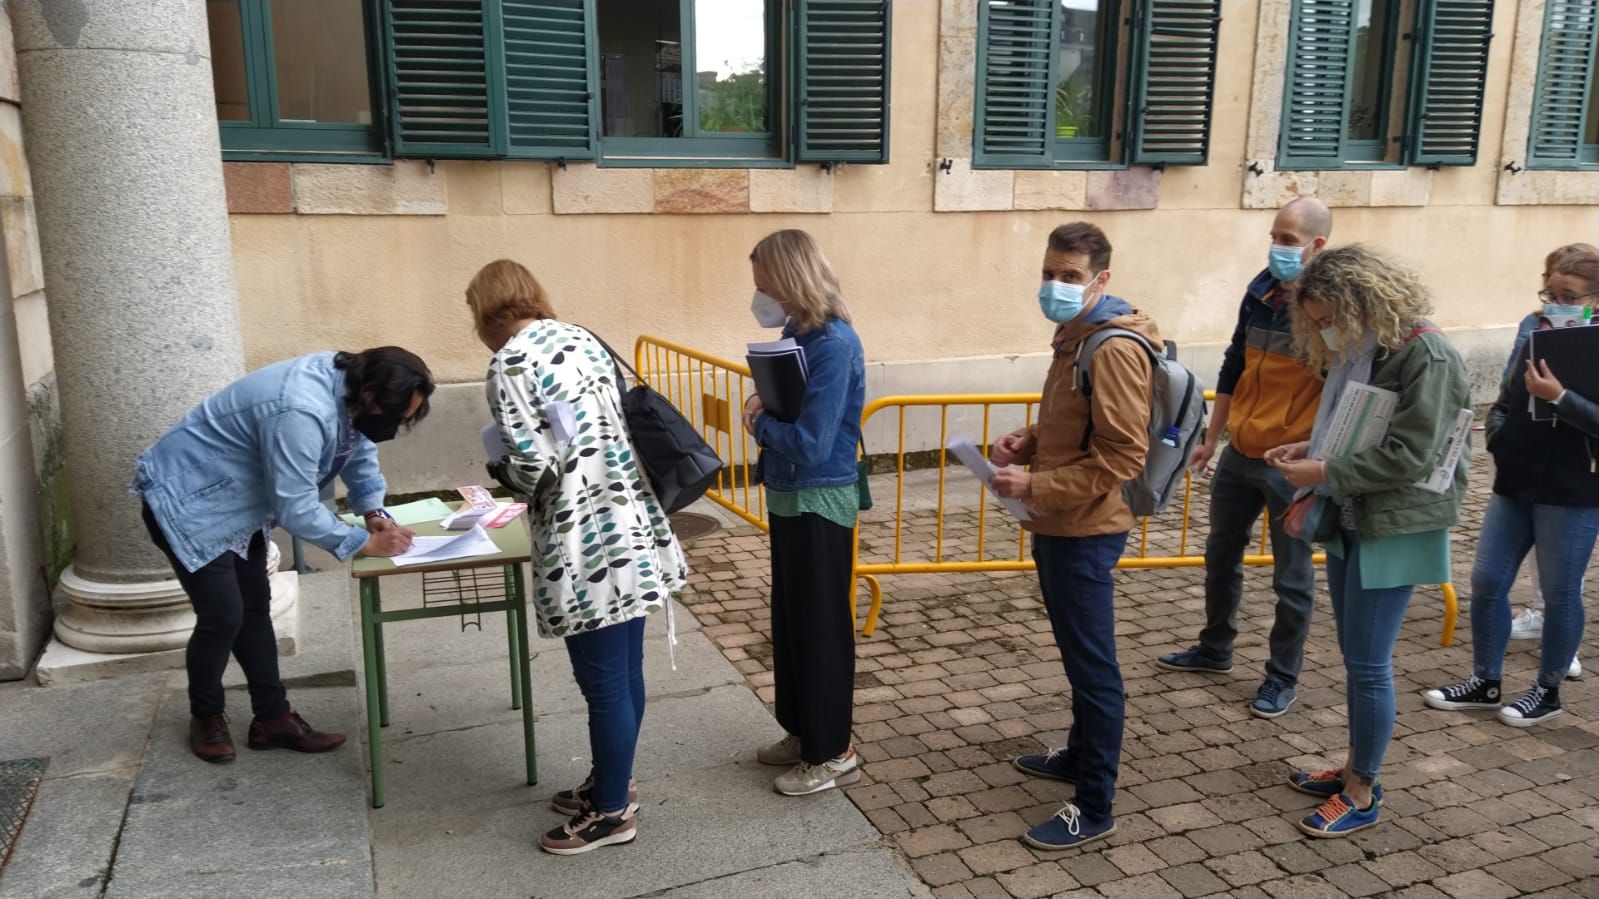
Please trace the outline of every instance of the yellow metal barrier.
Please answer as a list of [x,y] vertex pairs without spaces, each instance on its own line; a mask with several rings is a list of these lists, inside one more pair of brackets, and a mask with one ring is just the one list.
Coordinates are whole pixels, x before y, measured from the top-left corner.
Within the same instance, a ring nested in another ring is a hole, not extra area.
[[[996,556],[988,554],[990,501],[979,491],[972,508],[976,518],[976,558],[946,559],[946,512],[947,444],[951,409],[981,412],[980,447],[992,445],[991,426],[995,408],[1020,409],[1020,422],[1030,425],[1041,395],[1036,394],[955,394],[882,397],[869,403],[862,412],[862,429],[881,411],[896,408],[898,440],[896,450],[892,557],[890,561],[861,561],[862,530],[878,528],[877,515],[864,515],[854,539],[854,575],[869,588],[871,600],[862,634],[869,638],[875,631],[883,599],[880,576],[889,574],[1030,571],[1036,567],[1027,553],[1026,532],[1015,526],[1015,555]],[[751,482],[757,447],[741,426],[742,406],[755,390],[746,365],[655,337],[642,336],[635,345],[635,366],[641,377],[701,427],[702,436],[729,465],[705,497],[763,531],[769,529],[763,491]],[[936,513],[931,558],[907,558],[903,548],[906,528],[906,411],[920,406],[939,409]],[[1192,477],[1186,474],[1182,499],[1167,515],[1180,514],[1175,554],[1150,554],[1150,519],[1141,520],[1138,530],[1138,553],[1122,557],[1117,567],[1128,569],[1204,567],[1204,556],[1189,552]],[[1459,600],[1451,584],[1441,584],[1445,607],[1441,644],[1452,645]],[[1268,566],[1274,562],[1268,551],[1266,517],[1262,516],[1259,553],[1244,556],[1245,566]],[[1323,563],[1326,556],[1317,553],[1313,561]]]

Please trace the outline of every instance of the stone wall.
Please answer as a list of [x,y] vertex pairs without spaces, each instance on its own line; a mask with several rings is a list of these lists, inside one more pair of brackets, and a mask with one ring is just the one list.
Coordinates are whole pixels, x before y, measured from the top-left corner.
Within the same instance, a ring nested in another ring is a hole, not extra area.
[[60,423],[33,191],[22,140],[22,115],[16,58],[8,6],[0,2],[0,229],[3,233],[4,284],[0,284],[0,312],[8,316],[0,325],[0,680],[17,679],[26,673],[49,634],[50,590],[57,575],[70,560],[72,544],[60,442]]

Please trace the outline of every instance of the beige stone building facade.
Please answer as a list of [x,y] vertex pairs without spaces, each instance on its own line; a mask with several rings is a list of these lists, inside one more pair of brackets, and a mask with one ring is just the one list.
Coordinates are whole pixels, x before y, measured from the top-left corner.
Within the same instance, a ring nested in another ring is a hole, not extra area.
[[[485,353],[471,332],[462,291],[480,265],[505,256],[528,264],[551,293],[558,312],[623,346],[648,333],[736,359],[744,342],[762,337],[749,314],[749,248],[768,231],[796,226],[816,233],[838,270],[868,354],[872,394],[1036,390],[1051,328],[1036,312],[1037,262],[1050,228],[1079,217],[1104,227],[1116,247],[1110,289],[1151,312],[1197,372],[1213,375],[1245,285],[1265,264],[1272,209],[1296,195],[1317,195],[1336,208],[1334,242],[1369,241],[1419,265],[1437,294],[1437,318],[1474,364],[1481,398],[1490,392],[1517,320],[1533,308],[1543,254],[1570,241],[1599,242],[1599,0],[675,0],[159,0],[132,32],[185,67],[208,66],[211,96],[184,100],[216,109],[215,161],[223,178],[245,368],[320,349],[399,344],[421,353],[444,383],[433,418],[384,457],[396,490],[414,492],[476,476]],[[12,51],[9,22],[0,39],[0,213],[16,338],[6,335],[9,451],[30,462],[0,496],[0,531],[35,541],[11,553],[6,590],[41,592],[59,568],[66,542],[54,366],[67,335],[51,333],[46,275],[128,247],[80,246],[78,259],[41,259],[29,170],[60,149],[40,146],[15,76],[17,52],[33,52],[40,72],[86,47],[122,6],[21,0],[29,46]],[[131,124],[121,139],[106,131],[102,151],[114,160],[127,133],[160,143],[149,128]],[[165,425],[151,420],[126,439],[126,452]],[[31,92],[49,100],[63,84],[40,77]],[[55,246],[70,246],[67,217],[57,213]],[[0,639],[20,627],[0,603]],[[106,484],[127,460],[107,457]],[[191,30],[157,35],[166,20]]]

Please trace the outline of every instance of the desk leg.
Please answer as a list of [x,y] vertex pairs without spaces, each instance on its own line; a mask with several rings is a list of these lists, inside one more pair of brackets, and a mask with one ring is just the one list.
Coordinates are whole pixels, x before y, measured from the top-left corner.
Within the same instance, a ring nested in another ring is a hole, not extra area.
[[375,619],[378,589],[376,578],[360,579],[360,602],[363,656],[366,687],[366,704],[370,758],[373,808],[381,808],[385,803],[381,727],[382,715],[379,698],[383,688],[379,683],[378,662],[381,650],[377,643]]
[[[512,709],[519,709],[523,708],[523,695],[521,687],[521,670],[527,663],[526,645],[520,641],[517,623],[519,611],[514,601],[507,610],[506,615],[507,635],[510,666]],[[513,596],[514,584],[512,571],[516,566],[508,565],[503,567],[504,586],[508,600]]]
[[518,658],[520,670],[519,677],[521,691],[527,775],[527,783],[534,786],[538,781],[533,699],[531,687],[530,664],[525,652],[529,645],[526,598],[523,568],[521,564],[511,566],[512,586],[511,597],[515,620],[514,624],[523,652]]
[[[373,626],[377,676],[379,691],[378,695],[381,727],[388,727],[390,723],[389,694],[387,683],[386,652],[384,637],[384,624],[374,616]],[[377,578],[367,578],[367,582],[372,583],[372,604],[374,613],[381,613],[381,596]]]

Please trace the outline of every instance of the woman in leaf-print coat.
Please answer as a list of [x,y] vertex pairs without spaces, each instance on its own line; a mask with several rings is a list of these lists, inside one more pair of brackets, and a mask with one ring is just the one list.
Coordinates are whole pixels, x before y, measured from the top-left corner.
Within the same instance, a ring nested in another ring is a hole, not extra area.
[[[532,601],[540,635],[565,639],[573,670],[588,704],[592,763],[590,778],[577,788],[557,793],[551,804],[573,818],[540,837],[541,848],[557,854],[575,854],[635,838],[637,802],[630,771],[646,701],[642,670],[644,617],[666,608],[687,579],[686,562],[666,516],[637,461],[622,412],[617,370],[604,347],[586,329],[557,321],[547,297],[530,272],[515,262],[500,260],[485,266],[466,291],[478,335],[494,354],[487,377],[487,398],[508,455],[499,468],[507,485],[528,497],[533,538]],[[552,424],[562,403],[571,409],[573,427],[567,436]]]

